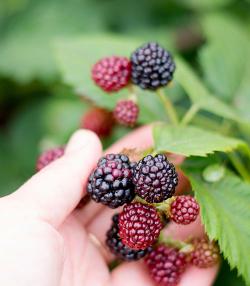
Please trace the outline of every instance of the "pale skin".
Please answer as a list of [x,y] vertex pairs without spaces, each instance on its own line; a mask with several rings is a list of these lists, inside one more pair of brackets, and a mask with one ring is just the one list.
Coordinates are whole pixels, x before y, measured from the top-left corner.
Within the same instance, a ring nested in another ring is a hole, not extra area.
[[[81,130],[76,132],[71,138],[67,146],[65,154],[62,158],[52,163],[34,176],[11,195],[0,199],[0,285],[17,286],[128,286],[155,286],[148,274],[142,262],[123,263],[110,273],[108,269],[108,263],[112,257],[104,248],[105,234],[110,225],[111,216],[115,211],[96,203],[91,202],[80,210],[74,210],[82,196],[86,193],[86,182],[91,171],[102,154],[102,148],[99,139],[90,131]],[[146,148],[152,145],[151,127],[143,127],[127,136],[112,146],[106,153],[117,152],[124,148]],[[181,279],[179,286],[207,286],[212,285],[217,273],[218,266],[206,269],[198,269],[190,266]],[[199,218],[195,223],[185,227],[172,224],[164,232],[176,238],[184,239],[189,236],[203,236],[203,230]]]

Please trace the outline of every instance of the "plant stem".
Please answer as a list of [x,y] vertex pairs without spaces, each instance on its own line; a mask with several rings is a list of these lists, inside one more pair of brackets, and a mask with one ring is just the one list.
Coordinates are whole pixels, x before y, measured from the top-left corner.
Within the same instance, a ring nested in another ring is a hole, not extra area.
[[158,88],[156,92],[158,96],[162,102],[165,108],[167,114],[172,124],[177,125],[179,121],[178,118],[176,111],[172,103],[168,97],[166,96],[161,88]]
[[248,171],[245,167],[240,158],[237,154],[233,153],[231,153],[228,155],[232,163],[238,172],[242,177],[245,181],[250,182],[250,176]]
[[196,104],[192,104],[190,108],[186,113],[183,118],[181,122],[182,125],[187,125],[193,118],[199,110],[200,109],[198,105]]

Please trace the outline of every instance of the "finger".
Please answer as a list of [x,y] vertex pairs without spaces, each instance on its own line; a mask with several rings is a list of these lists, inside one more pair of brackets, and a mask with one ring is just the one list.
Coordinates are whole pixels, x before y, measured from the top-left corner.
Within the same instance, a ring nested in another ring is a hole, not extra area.
[[124,263],[122,264],[112,271],[111,276],[111,283],[108,285],[117,286],[128,286],[126,285],[133,286],[156,286],[148,274],[145,267],[141,261],[139,262],[134,262]]
[[14,199],[29,208],[40,217],[56,226],[60,225],[76,206],[86,189],[86,183],[90,173],[101,155],[101,145],[97,136],[93,132],[82,130],[76,132],[71,138],[66,149],[65,154],[63,157],[55,161],[34,176],[28,181],[15,193],[9,197],[10,201]]

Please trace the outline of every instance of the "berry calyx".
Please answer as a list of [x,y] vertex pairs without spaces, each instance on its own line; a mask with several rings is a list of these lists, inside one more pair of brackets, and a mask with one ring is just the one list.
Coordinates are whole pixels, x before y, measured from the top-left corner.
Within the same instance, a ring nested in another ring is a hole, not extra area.
[[115,118],[117,121],[119,123],[123,125],[133,127],[136,123],[139,113],[139,108],[137,104],[132,100],[122,100],[117,103],[113,113]]
[[123,210],[119,216],[119,234],[123,243],[130,248],[137,250],[145,249],[150,246],[152,246],[158,237],[163,226],[159,216],[155,208],[151,206],[140,203],[135,202],[124,206]]
[[135,250],[130,248],[123,244],[123,243],[120,238],[119,233],[119,225],[118,227],[119,219],[119,215],[115,214],[112,219],[112,224],[106,235],[106,244],[111,252],[117,257],[123,260],[128,261],[135,261],[140,259],[146,256],[152,249],[151,247],[141,250]]
[[159,203],[173,196],[176,187],[178,183],[178,176],[176,171],[174,165],[167,160],[166,156],[162,154],[159,154],[154,157],[152,155],[148,155],[139,161],[134,170],[134,174],[133,181],[136,187],[135,191],[139,196],[145,200],[150,203]]
[[131,76],[131,80],[135,85],[139,85],[142,89],[146,89],[155,90],[161,87],[165,86],[172,80],[175,69],[175,64],[172,57],[170,53],[163,48],[159,44],[152,42],[145,44],[137,49],[131,56],[132,71]]
[[100,60],[93,66],[92,71],[92,78],[98,86],[107,92],[112,92],[117,91],[126,86],[130,80],[131,70],[131,64],[128,58],[123,57],[111,56],[112,57],[107,57]]
[[114,120],[112,112],[106,110],[101,108],[96,107],[92,108],[87,112],[86,112],[82,118],[81,122],[81,126],[82,128],[90,130],[96,133],[98,136],[103,137],[110,135],[112,131],[114,124]]
[[106,205],[111,208],[115,208],[132,201],[135,195],[134,190],[134,186],[132,181],[133,165],[130,161],[128,157],[122,154],[108,154],[100,159],[95,169],[90,176],[89,179],[87,190],[93,200],[97,202]]
[[45,151],[38,157],[36,165],[36,170],[39,171],[45,167],[52,162],[61,157],[64,155],[64,147],[57,147]]
[[182,224],[185,225],[190,224],[190,223],[195,221],[199,213],[199,205],[197,201],[192,197],[188,195],[187,196],[183,195],[181,196],[177,196],[171,204],[169,213],[172,220],[178,224]]
[[145,258],[145,262],[149,270],[151,276],[153,280],[163,286],[175,286],[179,283],[182,274],[185,270],[187,265],[187,258],[185,254],[177,249],[165,246],[166,245],[160,245],[155,249]]
[[219,262],[220,254],[218,246],[215,242],[216,241],[211,241],[207,238],[204,238],[200,239],[195,239],[193,242],[194,250],[191,254],[191,264],[192,264],[200,268],[207,268],[212,266],[218,263]]

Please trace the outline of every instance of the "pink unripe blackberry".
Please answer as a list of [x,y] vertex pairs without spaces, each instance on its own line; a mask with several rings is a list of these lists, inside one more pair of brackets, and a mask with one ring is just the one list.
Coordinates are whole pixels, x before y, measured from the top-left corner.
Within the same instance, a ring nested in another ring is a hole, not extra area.
[[151,206],[136,202],[125,205],[122,211],[119,216],[119,234],[123,243],[130,248],[138,250],[146,248],[150,246],[155,242],[158,237],[163,226],[159,216],[155,208]]
[[215,241],[211,241],[207,238],[203,238],[201,239],[197,239],[193,241],[194,250],[191,254],[191,263],[196,266],[200,268],[207,268],[212,266],[218,263],[220,257],[219,250],[218,246]]
[[137,104],[132,100],[122,100],[117,103],[115,108],[114,111],[114,117],[117,121],[119,123],[126,126],[133,126],[136,124],[139,112],[139,108]]
[[123,57],[111,56],[112,57],[107,57],[100,60],[93,66],[92,71],[92,78],[98,86],[107,92],[112,92],[117,91],[126,86],[130,80],[131,70],[131,64],[128,58]]
[[166,245],[160,245],[155,249],[146,257],[145,261],[148,268],[151,276],[156,283],[163,286],[176,286],[179,282],[182,274],[185,270],[187,265],[187,258],[185,253],[181,252],[177,249],[165,246]]
[[39,171],[45,167],[52,162],[61,157],[64,155],[64,147],[57,147],[45,151],[38,157],[36,165],[36,170]]
[[190,224],[190,223],[195,221],[199,213],[199,206],[196,200],[192,197],[188,195],[187,196],[183,195],[181,196],[177,196],[170,206],[170,218],[175,222],[178,224],[182,224],[185,225]]

